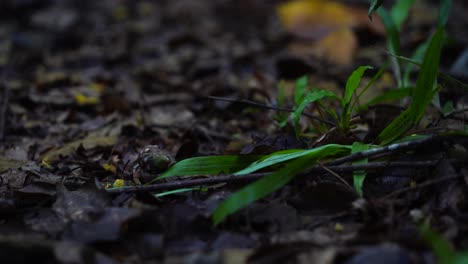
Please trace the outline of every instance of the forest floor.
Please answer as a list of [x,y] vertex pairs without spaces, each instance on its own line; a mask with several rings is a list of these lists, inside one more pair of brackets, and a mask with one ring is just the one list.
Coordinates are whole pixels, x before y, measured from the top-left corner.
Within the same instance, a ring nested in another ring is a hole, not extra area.
[[[300,174],[286,186],[228,217],[218,225],[213,224],[211,214],[220,203],[248,183],[228,179],[183,192],[159,195],[171,189],[111,191],[122,185],[131,186],[152,181],[160,171],[153,173],[142,162],[144,154],[165,155],[171,163],[193,157],[213,155],[262,155],[289,149],[309,149],[331,143],[350,144],[357,140],[374,143],[378,133],[408,105],[404,100],[375,106],[355,115],[356,128],[344,134],[337,133],[329,116],[323,115],[324,123],[304,116],[294,129],[291,122],[282,128],[277,120],[281,113],[278,98],[280,84],[285,88],[286,107],[293,108],[294,81],[306,74],[310,86],[342,94],[348,78],[359,66],[372,65],[362,79],[367,83],[388,60],[385,33],[377,17],[372,23],[367,17],[368,1],[344,1],[360,22],[347,28],[332,41],[321,41],[320,30],[311,32],[306,28],[288,28],[279,20],[278,7],[283,1],[216,0],[138,1],[104,1],[1,0],[0,8],[0,259],[2,263],[385,263],[437,263],[438,256],[434,252],[436,238],[428,239],[421,230],[423,223],[430,223],[431,229],[459,252],[468,249],[468,139],[460,136],[437,137],[404,151],[390,151],[373,159],[387,160],[367,172],[362,198],[353,190],[353,173],[336,165],[336,172],[326,168]],[[468,97],[465,88],[441,81],[442,89],[439,95],[442,106],[450,101],[454,111],[445,115],[431,105],[422,121],[406,134],[436,135],[448,131],[466,131]],[[442,51],[440,71],[468,83],[468,7],[465,1],[454,1],[446,30],[451,39]],[[414,7],[400,34],[402,54],[408,56],[435,31],[439,1],[426,1]],[[367,100],[396,87],[391,67],[362,100]],[[164,184],[206,179],[209,175],[169,178]],[[317,116],[316,108],[307,106],[305,111]],[[323,27],[335,30],[324,17]]]

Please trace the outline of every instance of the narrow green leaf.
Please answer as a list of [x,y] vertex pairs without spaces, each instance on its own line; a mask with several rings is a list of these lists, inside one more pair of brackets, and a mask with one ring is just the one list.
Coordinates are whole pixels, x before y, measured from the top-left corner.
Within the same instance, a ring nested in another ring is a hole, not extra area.
[[[457,79],[451,76],[440,71],[438,71],[437,76],[442,79],[448,82],[452,85],[457,85],[467,90],[468,90],[468,85]],[[407,62],[416,66],[421,67],[421,63],[418,61],[414,59],[402,56],[399,56],[389,53],[389,55],[393,56],[405,62]]]
[[[362,189],[363,183],[367,174],[366,171],[362,170],[363,171],[354,171],[353,174],[353,181],[354,187],[357,193],[362,197],[363,195],[363,191]],[[366,144],[359,142],[354,142],[352,146],[351,154],[355,153],[369,150],[371,144]],[[368,158],[366,158],[353,162],[353,164],[367,164],[368,162]]]
[[235,175],[247,174],[270,166],[301,157],[306,156],[312,159],[322,158],[323,157],[349,153],[351,149],[351,146],[335,144],[330,144],[307,150],[295,150],[294,152],[286,153],[277,152],[270,155],[264,159],[253,163],[249,166],[235,173]]
[[382,144],[387,144],[393,141],[405,133],[415,125],[419,121],[435,94],[434,86],[437,76],[441,50],[443,37],[443,30],[440,26],[432,38],[426,51],[421,69],[419,73],[415,89],[414,89],[411,102],[410,107],[401,114],[380,133],[378,137]]
[[[304,109],[307,105],[316,101],[324,98],[327,97],[337,98],[337,97],[333,92],[324,90],[314,90],[309,92],[306,96],[301,99],[299,104],[293,113],[291,113],[292,121],[293,119],[294,128],[297,130],[301,116],[302,113]],[[298,135],[298,131],[296,131],[296,135]]]
[[433,230],[431,229],[430,225],[426,222],[420,227],[420,231],[425,240],[430,244],[436,255],[439,263],[446,263],[451,264],[455,263],[456,257],[456,253],[454,249],[450,243]]
[[359,68],[354,71],[348,79],[346,84],[344,102],[346,106],[350,103],[353,96],[361,81],[362,77],[364,73],[367,69],[372,69],[372,67],[370,66],[360,66]]
[[[411,59],[417,62],[421,62],[423,58],[428,46],[431,39],[426,39],[428,40],[418,46],[416,50],[412,55]],[[409,81],[411,72],[412,72],[413,67],[413,63],[411,63],[406,66],[403,78],[403,86],[408,86]],[[400,60],[405,61],[402,57],[399,57]],[[420,63],[419,64],[420,67]]]
[[397,139],[404,134],[413,127],[414,123],[413,115],[410,108],[408,108],[390,123],[378,136],[378,138],[382,145],[386,145],[392,142]]
[[444,116],[448,116],[449,115],[455,111],[456,111],[456,107],[455,109],[454,105],[452,101],[447,101],[444,105],[442,109],[443,113]]
[[313,166],[314,162],[307,157],[304,157],[288,163],[282,168],[241,189],[229,197],[218,206],[213,213],[212,218],[215,225],[218,224],[231,214],[247,206],[253,202],[264,197],[273,192],[279,189],[285,185],[299,173]]
[[300,102],[304,96],[307,88],[308,82],[308,78],[307,76],[303,76],[296,80],[295,87],[294,95],[295,97],[295,104],[299,106]]
[[[397,55],[401,55],[400,48],[400,41],[399,30],[395,24],[391,16],[385,9],[381,8],[378,12],[382,19],[387,35],[387,46],[390,52]],[[398,87],[402,87],[402,76],[401,63],[397,58],[392,58],[392,65],[394,73],[398,83]]]
[[[285,86],[284,81],[280,81],[278,89],[277,104],[280,107],[284,107],[285,105],[286,98],[285,93]],[[289,115],[285,113],[281,112],[280,112],[276,114],[274,118],[278,123],[280,127],[282,127],[286,126],[287,123],[289,118]]]
[[366,85],[360,92],[357,97],[358,97],[358,100],[367,90],[367,89],[371,87],[382,75],[385,71],[387,67],[388,63],[387,60],[382,67],[379,70]]
[[454,264],[464,264],[468,263],[468,252],[465,251],[465,252],[457,254],[455,259],[453,263]]
[[413,5],[414,1],[415,0],[398,0],[394,5],[391,10],[391,15],[394,22],[400,32],[401,26],[403,23],[407,18],[410,10]]
[[441,0],[441,4],[439,9],[438,20],[438,26],[441,27],[445,27],[446,24],[450,13],[452,2],[451,0]]
[[376,11],[382,4],[383,2],[383,0],[376,0],[372,1],[372,2],[368,11],[368,15],[369,19],[373,20],[372,19],[372,13]]
[[418,77],[415,89],[413,95],[413,99],[410,106],[410,110],[413,116],[414,123],[418,122],[424,113],[426,108],[432,99],[433,95],[434,87],[438,71],[441,50],[443,38],[444,33],[443,28],[439,27],[430,42],[423,61]]
[[370,106],[381,103],[391,101],[395,101],[400,100],[407,96],[411,95],[413,89],[414,88],[411,87],[407,88],[395,89],[389,90],[370,100],[366,103],[361,106],[359,110],[361,111],[365,110]]
[[161,179],[174,176],[205,175],[215,175],[221,173],[232,173],[246,167],[253,162],[263,157],[259,155],[228,155],[226,156],[212,156],[196,157],[187,159],[180,161],[159,176],[155,180]]
[[277,102],[278,106],[284,107],[286,98],[285,93],[285,85],[284,81],[281,81],[279,84],[278,91]]

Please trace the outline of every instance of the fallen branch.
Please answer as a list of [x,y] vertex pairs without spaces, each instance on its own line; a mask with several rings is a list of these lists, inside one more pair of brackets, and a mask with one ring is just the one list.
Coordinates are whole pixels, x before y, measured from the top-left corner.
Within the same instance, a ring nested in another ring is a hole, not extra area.
[[[166,191],[204,185],[210,185],[222,183],[235,183],[250,182],[259,179],[270,173],[252,173],[254,174],[238,175],[212,176],[201,176],[206,178],[174,181],[165,183],[147,185],[129,186],[107,189],[108,192],[113,193],[144,192]],[[358,170],[367,170],[367,171],[393,167],[406,168],[422,168],[434,166],[439,162],[431,159],[430,161],[398,162],[377,162],[365,164],[327,166],[327,169],[336,172],[348,172]],[[308,173],[327,172],[327,170],[319,166],[317,166],[306,172]]]
[[358,160],[380,154],[385,153],[392,153],[405,150],[412,149],[416,148],[437,140],[442,139],[437,136],[431,136],[426,138],[422,139],[404,142],[400,143],[396,143],[386,146],[355,153],[341,158],[338,158],[334,160],[324,164],[325,166],[336,165]]

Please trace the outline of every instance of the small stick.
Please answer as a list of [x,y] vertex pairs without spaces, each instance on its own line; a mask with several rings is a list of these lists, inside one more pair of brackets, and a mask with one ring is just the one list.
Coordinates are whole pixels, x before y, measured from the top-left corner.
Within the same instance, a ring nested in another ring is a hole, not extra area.
[[346,186],[347,186],[347,188],[353,192],[354,191],[353,187],[349,185],[350,184],[334,171],[325,166],[318,162],[317,161],[318,166],[327,172],[334,176]]
[[[151,191],[152,192],[167,190],[172,190],[182,188],[192,187],[202,185],[207,185],[223,183],[250,182],[261,178],[270,173],[252,173],[254,174],[238,175],[212,176],[203,176],[207,178],[176,181],[165,183],[146,185],[131,186],[105,189],[111,193],[145,192]],[[431,160],[429,161],[403,162],[377,162],[365,164],[331,166],[327,168],[336,172],[342,172],[360,170],[372,170],[390,167],[403,167],[410,168],[435,166],[438,161]],[[317,166],[308,171],[308,173],[317,172],[327,172],[322,167]]]
[[380,200],[385,200],[392,197],[411,191],[424,188],[436,184],[451,180],[457,179],[463,177],[460,175],[451,175],[453,176],[448,176],[435,179],[426,181],[419,184],[415,186],[407,187],[397,190],[378,199]]
[[426,138],[422,139],[404,142],[400,143],[396,143],[386,146],[365,151],[355,153],[341,158],[338,158],[323,165],[327,165],[325,166],[342,164],[348,162],[354,161],[383,153],[394,152],[410,149],[414,149],[415,148],[436,140],[440,138],[436,136],[431,136]]
[[[292,113],[294,110],[288,108],[269,105],[249,100],[243,99],[233,99],[220,97],[212,96],[207,96],[208,99],[230,102],[235,103],[245,104],[253,106],[277,111],[288,112]],[[323,119],[312,114],[306,112],[302,112],[301,114],[312,119],[325,123],[331,126],[336,126],[333,122]]]

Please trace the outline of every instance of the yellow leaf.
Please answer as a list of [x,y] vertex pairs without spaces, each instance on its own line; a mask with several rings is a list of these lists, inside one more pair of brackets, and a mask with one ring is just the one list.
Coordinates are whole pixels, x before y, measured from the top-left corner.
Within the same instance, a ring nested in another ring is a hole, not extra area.
[[295,34],[300,36],[314,39],[318,39],[332,31],[345,27],[349,28],[355,26],[358,22],[352,11],[342,4],[333,1],[311,0],[299,0],[297,1],[288,2],[279,6],[278,11],[281,21],[287,30]]
[[338,232],[343,232],[344,230],[344,228],[342,224],[338,223],[336,223],[334,227],[335,231]]
[[116,173],[116,169],[115,165],[107,163],[106,163],[101,166],[105,169],[103,170],[109,171],[113,173]]
[[98,104],[99,100],[99,98],[92,96],[87,96],[81,93],[77,93],[75,96],[75,100],[78,104],[83,105],[93,105]]
[[113,188],[117,188],[125,186],[125,181],[122,179],[116,179],[113,184],[112,186]]
[[356,37],[354,33],[348,28],[343,28],[332,33],[327,36],[316,43],[315,47],[320,56],[329,61],[336,64],[341,65],[347,65],[352,63],[353,57],[356,50],[358,46],[358,42]]
[[[302,42],[297,41],[289,46],[294,48],[293,54],[299,56],[306,55],[313,55],[327,60],[332,63],[344,66],[351,63],[355,52],[358,47],[358,41],[353,29],[359,27],[366,27],[370,30],[376,33],[383,34],[384,30],[381,22],[378,18],[371,23],[368,22],[367,11],[361,8],[349,7],[338,2],[322,0],[296,0],[279,5],[278,10],[279,16],[284,27],[292,34],[299,37]],[[309,41],[315,41],[312,45]]]
[[94,91],[100,94],[103,93],[106,89],[106,88],[103,84],[99,83],[91,83],[90,85],[89,83],[89,88]]

